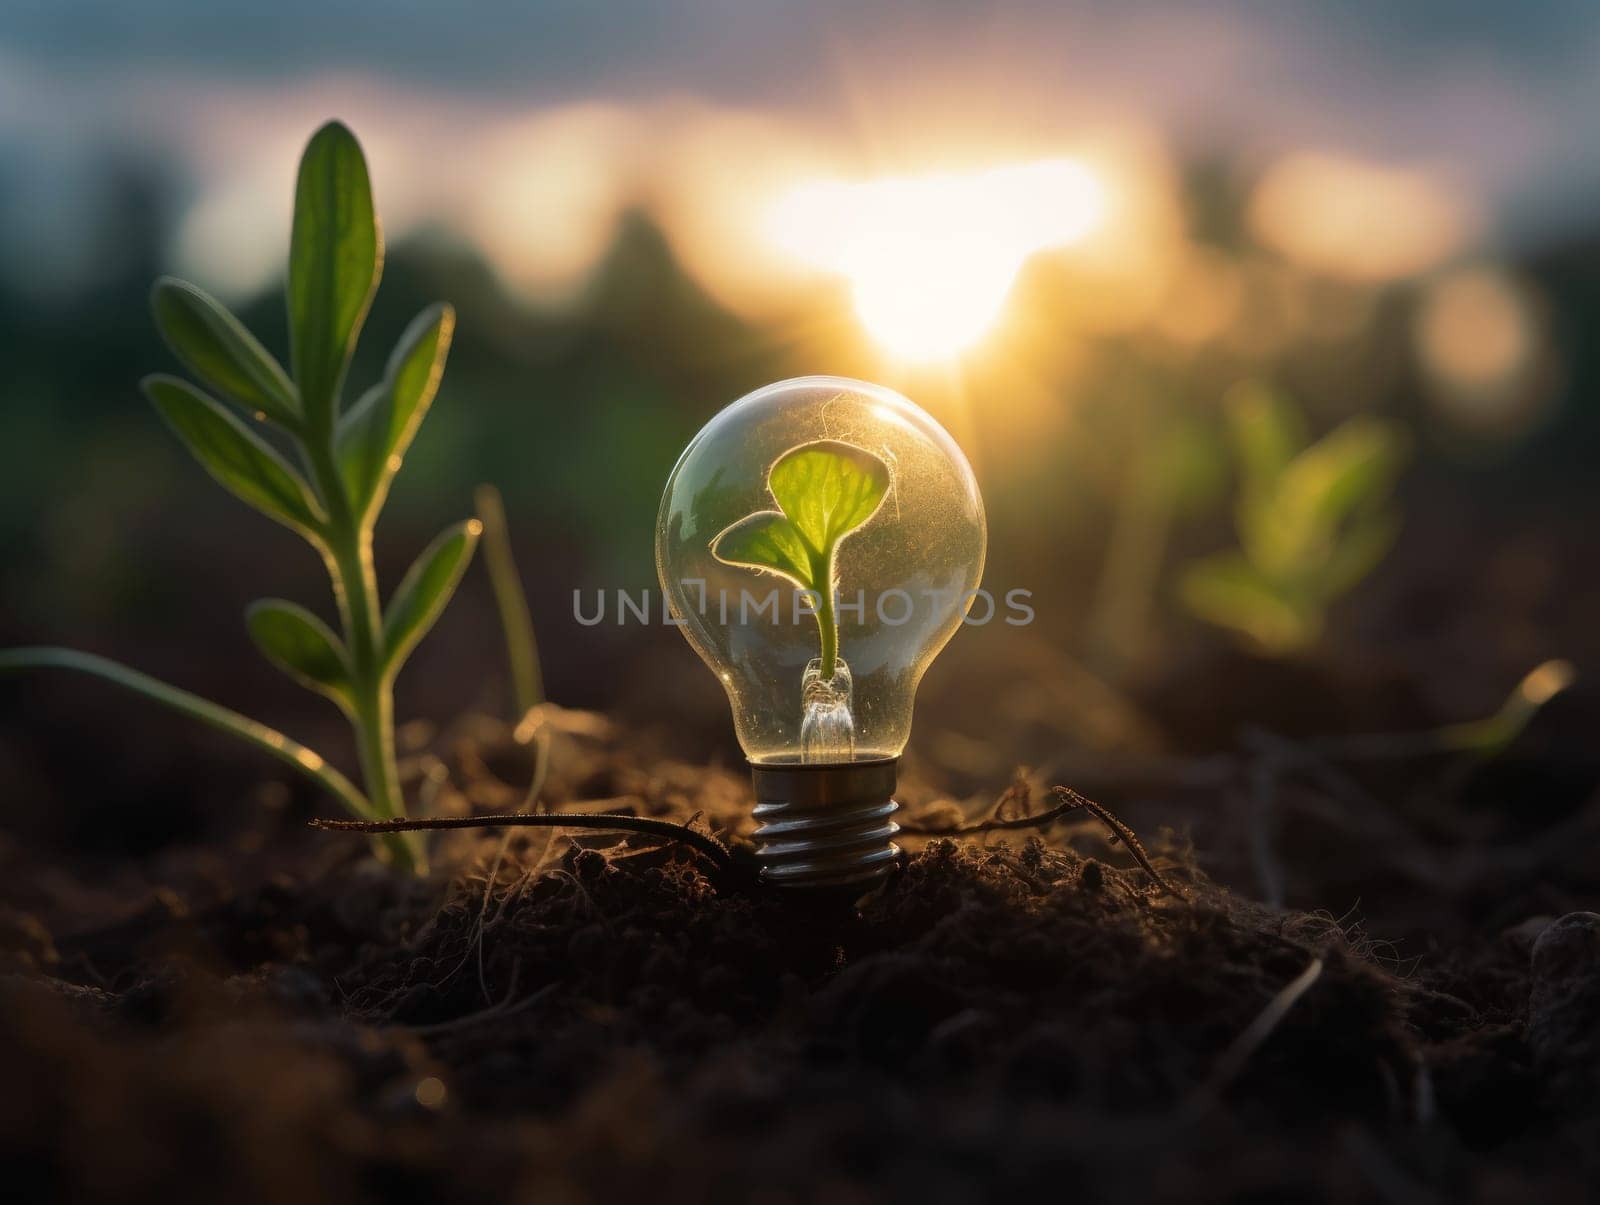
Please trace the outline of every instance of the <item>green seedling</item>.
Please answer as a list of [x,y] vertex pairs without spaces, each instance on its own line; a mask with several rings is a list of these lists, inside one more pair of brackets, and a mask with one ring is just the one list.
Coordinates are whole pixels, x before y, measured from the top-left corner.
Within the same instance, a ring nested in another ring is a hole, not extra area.
[[552,735],[546,720],[542,669],[531,615],[513,553],[502,496],[497,488],[486,483],[475,490],[475,502],[482,529],[483,558],[501,619],[515,710],[513,735],[518,744],[532,745],[535,760],[534,773],[526,796],[531,804],[538,800],[547,776]]
[[[345,713],[354,727],[364,791],[329,766],[321,757],[262,724],[103,658],[64,649],[19,649],[0,653],[0,669],[67,668],[97,675],[265,748],[314,779],[363,819],[403,818],[407,812],[396,768],[392,684],[408,656],[448,603],[474,551],[482,525],[474,518],[449,527],[416,559],[385,607],[380,599],[372,551],[374,525],[395,476],[439,385],[454,326],[454,311],[444,303],[425,310],[404,332],[380,381],[348,406],[341,403],[346,371],[381,273],[383,249],[364,153],[347,127],[332,121],[314,135],[300,160],[287,280],[291,366],[289,372],[218,302],[191,284],[164,277],[151,297],[155,321],[170,348],[199,384],[165,374],[144,379],[143,392],[204,469],[232,494],[306,538],[328,567],[340,623],[337,634],[307,609],[289,601],[268,598],[250,606],[246,618],[249,634],[267,658],[301,684],[327,697]],[[380,853],[399,865],[422,873],[427,859],[419,834],[386,835]],[[258,435],[247,418],[276,441]]]
[[1506,751],[1518,740],[1544,706],[1574,685],[1578,677],[1575,666],[1564,660],[1554,659],[1543,662],[1523,677],[1496,712],[1487,717],[1415,732],[1395,733],[1345,734],[1314,741],[1310,746],[1316,753],[1341,760],[1381,760],[1450,752],[1490,759]]
[[478,487],[474,495],[477,513],[482,526],[482,544],[490,582],[502,623],[517,723],[524,721],[530,712],[545,702],[541,664],[532,619],[513,554],[502,496],[496,486],[485,484]]
[[1227,400],[1227,411],[1242,482],[1234,516],[1240,548],[1190,564],[1179,585],[1183,602],[1199,617],[1247,636],[1266,651],[1281,655],[1303,651],[1320,637],[1329,606],[1368,576],[1391,550],[1401,522],[1391,498],[1405,455],[1405,434],[1393,423],[1365,416],[1352,418],[1313,444],[1308,442],[1301,415],[1286,397],[1254,384],[1238,387]]
[[774,573],[811,594],[820,637],[820,677],[832,680],[838,659],[838,636],[835,605],[838,549],[843,540],[866,524],[879,509],[890,486],[890,470],[885,462],[869,452],[839,441],[818,441],[790,449],[769,469],[767,487],[780,509],[754,513],[724,529],[711,543],[712,554],[723,563]]

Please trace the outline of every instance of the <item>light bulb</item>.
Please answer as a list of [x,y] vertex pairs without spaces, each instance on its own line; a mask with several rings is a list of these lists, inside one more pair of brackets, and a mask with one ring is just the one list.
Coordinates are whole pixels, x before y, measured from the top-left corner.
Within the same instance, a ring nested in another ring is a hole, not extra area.
[[726,407],[693,439],[670,474],[660,510],[656,547],[658,573],[675,622],[724,687],[755,784],[758,852],[766,880],[785,886],[857,888],[889,874],[896,863],[895,767],[910,735],[915,693],[926,668],[960,626],[981,579],[986,545],[985,516],[974,474],[959,447],[930,415],[891,389],[845,378],[813,376],[767,385]]

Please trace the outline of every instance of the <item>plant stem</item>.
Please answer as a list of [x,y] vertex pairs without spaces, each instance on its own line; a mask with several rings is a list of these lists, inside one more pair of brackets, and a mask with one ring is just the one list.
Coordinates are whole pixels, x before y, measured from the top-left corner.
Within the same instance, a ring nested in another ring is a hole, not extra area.
[[1170,535],[1174,500],[1166,482],[1160,479],[1152,434],[1158,427],[1152,401],[1141,388],[1127,399],[1135,451],[1124,471],[1112,521],[1105,562],[1097,585],[1088,623],[1090,659],[1100,671],[1113,680],[1121,679],[1140,653],[1148,629],[1150,611]]
[[486,564],[502,625],[512,680],[516,716],[519,721],[533,708],[545,701],[540,661],[530,611],[513,556],[501,493],[494,485],[479,485],[475,493],[477,514],[483,528],[482,542]]
[[537,827],[636,832],[662,837],[689,845],[725,872],[733,868],[733,859],[727,847],[710,835],[696,831],[687,825],[655,818],[609,814],[577,815],[556,813],[514,814],[363,821],[359,820],[313,819],[310,827],[328,831],[349,831],[373,834],[497,827]]
[[838,648],[838,635],[834,596],[835,592],[835,549],[830,548],[815,575],[820,588],[818,592],[820,596],[816,613],[820,637],[820,676],[825,681],[831,681],[836,671]]
[[[405,817],[407,811],[400,785],[394,745],[392,683],[383,636],[381,607],[372,552],[372,525],[367,516],[355,514],[333,455],[332,429],[310,430],[305,443],[308,466],[328,514],[325,556],[351,662],[355,736],[363,780],[374,812],[381,818]],[[423,838],[411,835],[389,837],[385,846],[392,861],[417,873],[427,873],[427,856]]]
[[[1030,815],[1004,819],[992,817],[980,822],[933,828],[919,825],[910,821],[902,822],[899,828],[906,833],[934,837],[970,836],[996,831],[1014,830],[1047,826],[1066,814],[1081,809],[1087,811],[1102,823],[1124,846],[1164,895],[1175,896],[1180,895],[1154,866],[1134,831],[1102,805],[1065,786],[1057,785],[1051,789],[1058,802],[1055,807]],[[371,822],[353,821],[348,825],[359,827]]]

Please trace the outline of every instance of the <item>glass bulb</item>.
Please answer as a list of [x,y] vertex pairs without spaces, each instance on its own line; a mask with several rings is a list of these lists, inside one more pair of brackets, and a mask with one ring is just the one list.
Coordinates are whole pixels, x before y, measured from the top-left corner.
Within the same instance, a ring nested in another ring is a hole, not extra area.
[[[909,739],[915,693],[926,668],[959,627],[982,575],[986,538],[984,508],[971,468],[958,446],[929,414],[888,388],[843,378],[816,376],[778,382],[743,397],[718,414],[690,443],[667,480],[655,544],[658,572],[675,621],[721,682],[730,700],[737,735],[755,773],[766,873],[777,881],[853,881],[867,876],[816,849],[817,833],[845,828],[858,812],[863,822],[839,839],[865,844],[867,832],[892,831],[893,767]],[[895,851],[886,838],[873,848],[873,875],[885,873]]]

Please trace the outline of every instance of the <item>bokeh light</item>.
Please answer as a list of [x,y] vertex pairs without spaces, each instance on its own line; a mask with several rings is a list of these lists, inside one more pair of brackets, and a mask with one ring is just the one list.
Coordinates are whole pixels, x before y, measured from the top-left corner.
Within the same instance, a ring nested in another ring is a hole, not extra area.
[[1530,425],[1540,415],[1547,393],[1539,387],[1544,338],[1539,311],[1525,287],[1499,268],[1479,266],[1454,271],[1431,283],[1420,302],[1415,338],[1434,408],[1452,424],[1472,433],[1510,435]]
[[1461,193],[1424,171],[1369,163],[1344,155],[1298,151],[1279,160],[1264,174],[1251,201],[1250,218],[1253,231],[1267,246],[1307,268],[1347,280],[1382,281],[1413,276],[1439,264],[1458,251],[1476,231],[1479,223],[1473,207]]

